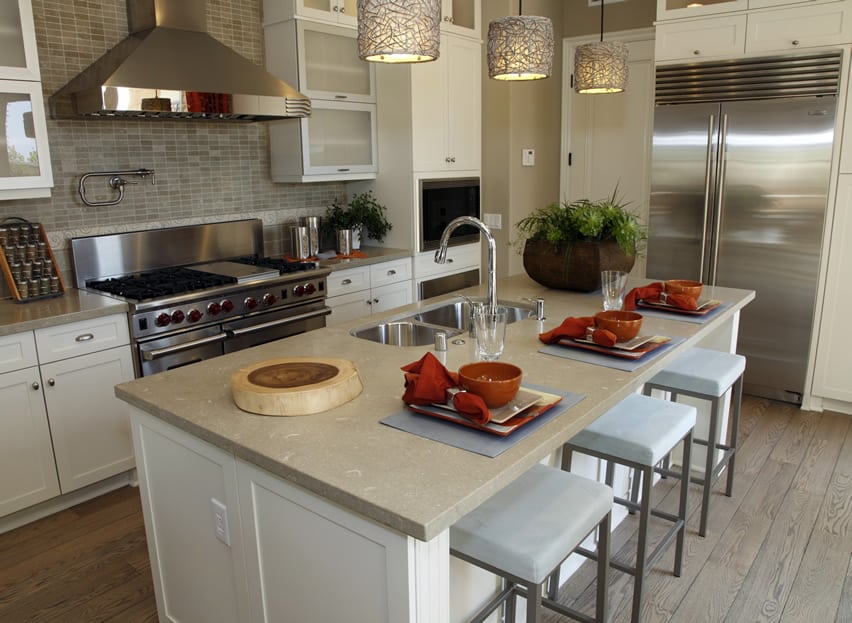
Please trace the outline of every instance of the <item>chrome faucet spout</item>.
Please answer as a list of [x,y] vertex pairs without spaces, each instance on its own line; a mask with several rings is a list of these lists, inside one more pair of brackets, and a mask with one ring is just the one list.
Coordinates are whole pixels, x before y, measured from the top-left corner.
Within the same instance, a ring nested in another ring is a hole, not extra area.
[[439,246],[435,253],[435,262],[441,264],[446,262],[447,249],[450,236],[457,227],[464,225],[472,225],[481,231],[485,238],[488,246],[487,260],[488,264],[488,304],[490,312],[496,310],[497,306],[496,281],[496,242],[488,226],[477,218],[469,216],[461,216],[451,221],[446,227],[441,236]]

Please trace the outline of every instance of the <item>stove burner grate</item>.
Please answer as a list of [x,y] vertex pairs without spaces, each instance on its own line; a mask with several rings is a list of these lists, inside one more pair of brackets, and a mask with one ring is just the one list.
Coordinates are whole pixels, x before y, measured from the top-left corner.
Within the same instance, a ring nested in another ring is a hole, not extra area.
[[171,267],[119,277],[87,282],[87,287],[103,292],[124,297],[133,300],[143,300],[200,290],[236,283],[236,278],[232,277],[201,272],[181,267]]

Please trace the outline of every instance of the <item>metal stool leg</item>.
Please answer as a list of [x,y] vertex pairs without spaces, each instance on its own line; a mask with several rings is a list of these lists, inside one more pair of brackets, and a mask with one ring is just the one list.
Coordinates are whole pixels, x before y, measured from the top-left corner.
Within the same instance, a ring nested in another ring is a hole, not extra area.
[[610,548],[611,514],[607,514],[606,518],[598,525],[597,580],[597,593],[595,619],[596,623],[606,623],[608,620],[608,575],[610,555]]
[[526,621],[530,623],[539,623],[542,612],[542,584],[533,584],[526,586],[526,601],[527,605],[526,612]]
[[690,468],[692,441],[692,431],[683,439],[683,455],[680,488],[679,510],[678,515],[682,522],[676,541],[675,564],[673,573],[677,577],[681,577],[685,548],[685,541],[686,525],[688,509],[688,495],[690,480]]
[[635,623],[640,623],[644,589],[644,582],[647,564],[647,541],[651,503],[651,485],[653,478],[653,467],[642,468],[642,502],[640,510],[640,519],[638,533],[638,542],[634,581],[634,590],[631,621]]
[[711,491],[713,483],[713,475],[716,465],[715,457],[716,453],[716,444],[718,443],[720,399],[714,397],[711,401],[711,410],[706,450],[705,471],[703,480],[702,503],[700,518],[699,535],[703,537],[706,536]]
[[731,418],[730,439],[728,444],[731,449],[727,467],[728,471],[726,485],[726,496],[731,497],[733,488],[735,461],[737,450],[737,445],[739,421],[741,407],[742,395],[743,376],[740,376],[734,384],[731,407]]

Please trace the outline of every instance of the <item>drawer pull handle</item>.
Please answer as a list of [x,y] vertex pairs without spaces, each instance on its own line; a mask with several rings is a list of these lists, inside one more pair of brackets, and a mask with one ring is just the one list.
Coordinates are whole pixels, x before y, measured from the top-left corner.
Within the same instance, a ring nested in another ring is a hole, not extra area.
[[800,42],[799,40],[792,40],[792,45],[794,46],[798,46]]
[[51,379],[48,379],[48,385],[52,387],[54,387],[56,383],[54,379],[53,378],[49,378]]
[[37,382],[39,381],[36,381],[32,383],[32,389],[35,390],[39,390],[40,388],[40,384]]
[[389,270],[388,269],[387,274],[388,276],[392,276],[396,274],[396,271],[393,269]]
[[701,51],[697,49],[693,51],[694,56],[695,55],[700,55],[701,53]]
[[76,342],[85,342],[93,340],[95,336],[91,333],[85,333],[87,334],[82,334],[77,336],[75,339]]
[[352,283],[351,279],[347,278],[347,279],[342,280],[341,285],[349,285]]
[[453,263],[453,258],[447,258],[446,262],[449,263]]

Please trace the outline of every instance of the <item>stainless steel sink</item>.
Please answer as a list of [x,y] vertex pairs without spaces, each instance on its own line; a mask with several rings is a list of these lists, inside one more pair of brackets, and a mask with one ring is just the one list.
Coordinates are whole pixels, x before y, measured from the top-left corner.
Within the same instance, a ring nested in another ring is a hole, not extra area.
[[459,331],[448,331],[443,327],[427,325],[407,320],[384,323],[353,329],[351,335],[360,338],[383,344],[399,346],[422,346],[434,344],[437,331],[443,331],[450,335],[456,335]]
[[[428,309],[414,314],[410,318],[414,320],[434,325],[462,330],[469,330],[472,305],[466,300],[452,302],[433,309]],[[531,317],[535,314],[534,306],[528,306],[521,303],[506,301],[498,301],[498,305],[508,310],[508,324]],[[477,303],[484,302],[476,299],[472,300]]]

